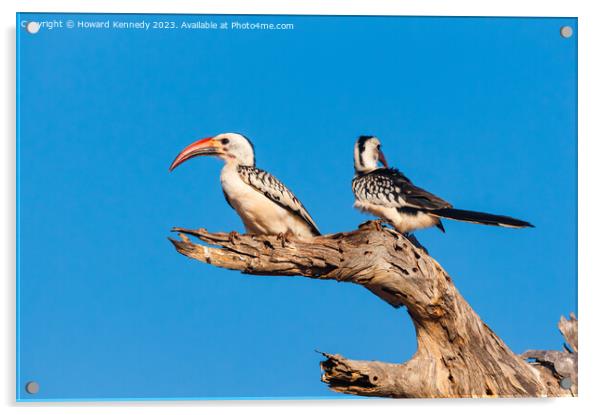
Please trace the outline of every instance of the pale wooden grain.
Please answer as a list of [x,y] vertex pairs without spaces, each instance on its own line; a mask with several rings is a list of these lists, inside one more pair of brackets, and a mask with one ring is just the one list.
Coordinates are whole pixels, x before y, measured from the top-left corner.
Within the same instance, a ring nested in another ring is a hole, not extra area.
[[[209,232],[204,229],[194,230],[175,228],[181,239],[170,239],[178,252],[190,258],[216,266],[254,275],[295,276],[350,282],[363,286],[395,308],[405,306],[415,326],[418,346],[416,354],[403,364],[350,360],[336,354],[324,353],[322,380],[333,390],[349,394],[398,398],[463,397],[577,396],[577,321],[572,313],[569,320],[562,318],[559,327],[568,345],[563,351],[530,351],[518,356],[485,324],[459,293],[448,274],[418,243],[389,228],[382,228],[378,222],[368,222],[355,231],[321,236],[306,241],[273,236],[259,236]],[[560,388],[560,379],[570,377],[573,386],[569,389]],[[192,243],[186,235],[196,237],[210,246]]]

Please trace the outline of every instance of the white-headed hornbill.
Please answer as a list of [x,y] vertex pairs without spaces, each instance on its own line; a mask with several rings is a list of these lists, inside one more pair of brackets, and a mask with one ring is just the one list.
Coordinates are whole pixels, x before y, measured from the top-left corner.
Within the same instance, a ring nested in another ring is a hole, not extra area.
[[227,202],[240,216],[248,233],[253,234],[262,234],[287,236],[291,235],[301,238],[307,238],[319,235],[319,231],[313,219],[303,205],[288,188],[271,174],[255,167],[255,159],[254,148],[250,140],[240,134],[232,133],[225,133],[199,140],[191,144],[179,153],[169,168],[170,172],[188,159],[199,156],[216,156],[226,162],[221,172],[221,185]]
[[[473,211],[454,209],[451,204],[419,187],[415,186],[406,176],[397,169],[389,168],[381,148],[381,144],[378,138],[373,136],[360,136],[355,145],[354,152],[355,175],[352,183],[352,187],[355,197],[354,207],[362,211],[370,213],[381,218],[403,233],[408,233],[418,229],[437,226],[441,231],[445,231],[440,219],[443,218],[480,224],[516,228],[534,227],[530,223],[510,217]],[[378,166],[379,161],[384,167]]]

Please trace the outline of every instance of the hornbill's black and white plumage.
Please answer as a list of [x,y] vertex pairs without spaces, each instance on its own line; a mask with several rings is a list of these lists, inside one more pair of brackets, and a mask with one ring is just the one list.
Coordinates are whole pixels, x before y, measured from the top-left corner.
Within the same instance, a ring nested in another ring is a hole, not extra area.
[[187,160],[197,156],[216,156],[226,162],[221,172],[221,184],[227,202],[240,216],[248,233],[254,234],[291,235],[301,238],[307,238],[319,235],[319,231],[313,219],[303,205],[288,188],[271,174],[256,167],[254,149],[252,142],[242,135],[234,133],[225,133],[199,140],[191,144],[178,154],[169,169],[171,171]]
[[[373,136],[361,136],[356,142],[354,150],[355,176],[352,182],[352,186],[355,197],[355,207],[362,211],[370,213],[383,219],[391,224],[400,232],[407,233],[419,229],[435,226],[444,231],[440,218],[444,218],[480,224],[516,228],[534,227],[530,223],[510,217],[466,210],[454,209],[451,204],[419,187],[415,186],[406,176],[397,169],[389,168],[381,148],[380,140]],[[377,166],[380,161],[384,167]]]

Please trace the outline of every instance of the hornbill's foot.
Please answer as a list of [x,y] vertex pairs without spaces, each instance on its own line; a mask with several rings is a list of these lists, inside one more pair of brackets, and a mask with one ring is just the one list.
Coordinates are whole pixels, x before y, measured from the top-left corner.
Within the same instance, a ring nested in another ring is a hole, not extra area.
[[358,227],[359,229],[368,228],[372,228],[378,231],[382,231],[384,227],[384,226],[387,222],[385,220],[379,219],[377,220],[369,220],[360,224]]
[[383,231],[383,229],[386,223],[388,223],[384,220],[381,219],[374,221],[374,225],[377,231],[378,229],[379,233],[381,231]]
[[240,234],[236,231],[231,231],[228,236],[228,239],[231,244],[236,244],[240,238]]
[[290,242],[293,237],[294,239],[294,234],[289,230],[288,230],[284,233],[280,233],[277,235],[277,239],[281,242],[282,248],[285,248]]

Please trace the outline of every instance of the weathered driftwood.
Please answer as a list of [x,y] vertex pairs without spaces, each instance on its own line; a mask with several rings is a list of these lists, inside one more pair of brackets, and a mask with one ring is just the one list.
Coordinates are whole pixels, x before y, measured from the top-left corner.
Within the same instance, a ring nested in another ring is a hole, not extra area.
[[[295,276],[351,282],[363,286],[394,307],[405,306],[415,326],[418,344],[417,352],[410,360],[402,364],[350,360],[335,354],[322,353],[327,359],[321,363],[322,379],[332,389],[339,392],[367,396],[394,397],[480,397],[575,396],[577,392],[577,322],[572,314],[570,320],[562,319],[559,326],[570,348],[555,352],[531,351],[522,356],[514,354],[505,344],[478,316],[460,294],[443,268],[421,248],[404,236],[375,222],[369,222],[353,232],[321,236],[308,241],[292,240],[275,236],[258,236],[208,232],[204,229],[192,230],[174,228],[182,240],[170,239],[179,253],[191,258],[216,266],[255,275]],[[194,236],[211,246],[192,243],[186,235]]]
[[574,314],[570,312],[570,316],[568,320],[562,316],[558,324],[559,329],[566,341],[563,351],[531,350],[524,352],[521,356],[526,359],[533,359],[536,363],[547,367],[561,379],[564,387],[570,387],[572,394],[576,396],[578,380],[578,329],[577,320]]

